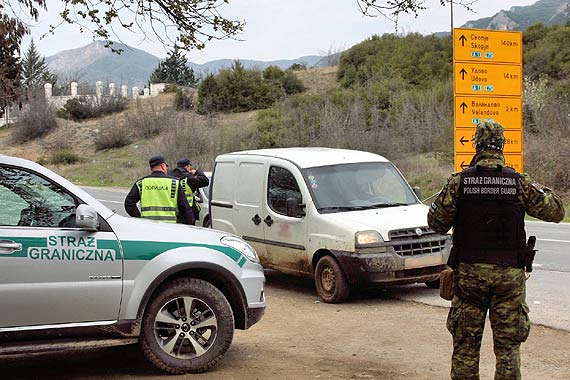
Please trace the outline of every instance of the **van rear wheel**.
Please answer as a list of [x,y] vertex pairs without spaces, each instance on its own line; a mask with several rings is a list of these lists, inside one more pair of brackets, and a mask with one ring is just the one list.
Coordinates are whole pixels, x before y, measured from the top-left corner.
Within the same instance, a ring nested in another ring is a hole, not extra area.
[[315,272],[315,284],[317,293],[322,300],[328,303],[339,303],[345,301],[349,295],[349,287],[347,279],[338,262],[332,256],[323,256],[318,261]]

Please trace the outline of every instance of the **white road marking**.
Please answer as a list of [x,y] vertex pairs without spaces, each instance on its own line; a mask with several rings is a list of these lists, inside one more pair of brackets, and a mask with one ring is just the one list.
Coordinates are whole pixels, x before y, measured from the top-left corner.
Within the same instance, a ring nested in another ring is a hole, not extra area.
[[124,202],[119,201],[105,200],[99,199],[100,202],[105,202],[112,203],[123,204]]
[[570,241],[565,240],[549,239],[537,239],[537,241],[542,241],[553,242],[566,243],[570,243]]

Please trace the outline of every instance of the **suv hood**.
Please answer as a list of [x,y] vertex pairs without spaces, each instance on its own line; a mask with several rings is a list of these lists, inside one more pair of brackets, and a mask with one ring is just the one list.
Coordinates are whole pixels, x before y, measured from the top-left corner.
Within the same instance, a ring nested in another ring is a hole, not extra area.
[[330,222],[343,227],[353,233],[360,231],[373,230],[378,231],[384,240],[388,242],[388,232],[393,230],[404,229],[427,226],[427,216],[429,207],[422,204],[414,204],[414,205],[365,210],[361,210],[326,214],[321,214],[320,218],[328,220]]

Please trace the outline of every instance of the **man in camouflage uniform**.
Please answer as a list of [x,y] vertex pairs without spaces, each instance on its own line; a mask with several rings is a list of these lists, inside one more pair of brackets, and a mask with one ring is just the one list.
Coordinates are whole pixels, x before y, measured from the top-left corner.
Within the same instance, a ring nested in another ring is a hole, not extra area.
[[451,378],[455,380],[479,380],[479,363],[481,342],[487,311],[490,316],[496,359],[495,380],[520,380],[520,344],[527,339],[530,328],[527,306],[525,302],[525,272],[522,257],[527,253],[524,220],[525,213],[545,221],[558,222],[564,218],[563,204],[559,197],[549,189],[531,180],[527,174],[520,174],[506,167],[502,151],[504,144],[504,128],[496,122],[486,122],[478,125],[475,134],[476,153],[468,169],[452,175],[432,205],[428,215],[428,225],[438,233],[446,233],[453,227],[453,246],[449,264],[455,270],[454,295],[447,321],[447,327],[453,337],[453,348]]

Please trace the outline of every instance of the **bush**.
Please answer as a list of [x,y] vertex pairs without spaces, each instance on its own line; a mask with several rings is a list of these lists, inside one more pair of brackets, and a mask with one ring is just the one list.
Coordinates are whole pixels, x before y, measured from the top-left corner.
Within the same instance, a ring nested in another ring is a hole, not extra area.
[[46,101],[44,96],[38,95],[30,99],[30,102],[20,118],[13,126],[12,138],[15,143],[24,143],[44,136],[57,127],[57,124],[53,109]]
[[80,162],[81,160],[79,156],[69,149],[57,149],[49,156],[48,161],[50,164],[57,165],[61,164],[64,165],[68,165]]
[[230,69],[221,70],[217,75],[208,75],[201,83],[198,89],[197,113],[206,114],[214,112],[240,112],[268,108],[286,95],[300,92],[304,90],[304,86],[291,70],[286,72],[275,66],[269,66],[262,73],[252,69],[245,69],[239,61],[235,61]]
[[178,91],[179,89],[177,85],[176,84],[168,83],[164,86],[163,93],[174,93]]
[[127,99],[120,97],[102,97],[97,99],[86,97],[77,97],[79,98],[74,98],[67,101],[64,107],[65,112],[61,112],[62,115],[67,114],[72,120],[77,121],[94,118],[122,111],[126,109],[127,103]]
[[178,88],[176,91],[175,102],[175,106],[176,110],[187,110],[193,108],[193,101],[192,96],[186,94],[182,89]]
[[159,134],[168,126],[174,123],[175,114],[171,108],[156,109],[152,102],[143,104],[139,98],[136,105],[136,111],[128,114],[127,120],[135,137],[144,139],[153,137]]
[[120,148],[129,145],[132,141],[131,133],[127,124],[123,123],[121,124],[112,125],[110,124],[105,126],[99,133],[95,138],[94,142],[96,151],[104,150],[109,149]]

